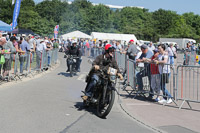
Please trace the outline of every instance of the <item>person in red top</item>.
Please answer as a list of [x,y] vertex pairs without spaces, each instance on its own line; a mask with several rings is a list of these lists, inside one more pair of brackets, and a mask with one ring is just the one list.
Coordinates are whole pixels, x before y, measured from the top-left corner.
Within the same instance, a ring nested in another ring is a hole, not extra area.
[[150,84],[154,94],[154,92],[155,92],[157,96],[155,100],[157,103],[160,99],[159,98],[160,90],[161,86],[160,88],[160,78],[161,78],[160,76],[159,69],[157,64],[155,64],[154,59],[156,59],[158,57],[159,53],[158,49],[154,49],[153,52],[154,50],[154,54],[151,59],[147,59],[145,58],[146,61],[152,64],[150,64],[151,76],[151,84]]
[[[160,78],[159,69],[157,64],[152,63],[150,66],[151,70],[151,85],[153,92],[155,92],[157,96],[155,100],[157,103],[159,101],[160,87]],[[154,56],[153,54],[152,60],[156,59],[158,57],[159,53],[157,49],[154,50]]]

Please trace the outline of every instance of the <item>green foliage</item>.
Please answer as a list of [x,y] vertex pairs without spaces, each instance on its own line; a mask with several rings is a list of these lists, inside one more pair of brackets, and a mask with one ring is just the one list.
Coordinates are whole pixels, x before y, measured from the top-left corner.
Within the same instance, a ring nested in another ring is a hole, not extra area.
[[[35,5],[34,0],[23,0],[21,4],[21,8],[20,13],[18,20],[18,27],[21,28],[30,29],[36,33],[44,36],[48,36],[53,34],[53,30],[56,25],[60,25],[59,34],[62,34],[76,30],[79,30],[89,34],[92,32],[107,32],[116,33],[135,34],[138,39],[149,40],[157,41],[160,37],[175,37],[179,38],[184,37],[192,38],[200,40],[200,16],[193,13],[187,13],[180,15],[173,11],[160,9],[154,12],[149,12],[148,9],[143,9],[131,7],[126,7],[120,10],[113,10],[106,6],[101,4],[97,5],[92,5],[92,3],[86,0],[75,0],[69,5],[67,1],[55,0],[45,0]],[[1,20],[6,22],[10,24],[12,21],[12,16],[14,8],[14,5],[11,5],[12,0],[0,0],[0,16]]]

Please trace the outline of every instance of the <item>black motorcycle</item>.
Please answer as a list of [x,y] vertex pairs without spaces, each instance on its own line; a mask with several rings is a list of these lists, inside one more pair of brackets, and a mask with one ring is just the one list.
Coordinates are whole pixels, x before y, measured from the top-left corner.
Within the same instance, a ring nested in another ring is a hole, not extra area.
[[[101,69],[99,70],[97,70],[99,74],[98,74],[100,78],[99,83],[92,89],[94,90],[92,96],[86,100],[83,100],[83,103],[85,107],[94,106],[97,110],[97,116],[101,117],[99,118],[104,118],[108,115],[111,110],[114,103],[115,98],[115,94],[116,78],[117,70],[109,67],[108,71],[104,72],[106,71]],[[91,73],[94,71],[95,71],[93,67],[90,72],[88,76],[86,78],[87,85],[89,85],[91,75],[90,74]],[[84,91],[83,93],[85,93]]]
[[69,64],[69,69],[70,75],[72,78],[74,74],[75,75],[77,73],[76,69],[77,63],[77,59],[78,61],[79,57],[73,55],[69,55],[67,59]]

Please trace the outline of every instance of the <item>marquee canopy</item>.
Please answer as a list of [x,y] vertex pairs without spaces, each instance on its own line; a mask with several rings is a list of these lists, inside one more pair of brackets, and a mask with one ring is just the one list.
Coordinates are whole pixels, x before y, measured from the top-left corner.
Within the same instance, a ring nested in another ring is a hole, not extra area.
[[73,38],[80,38],[91,39],[91,36],[88,35],[82,32],[78,31],[75,31],[62,35],[62,38],[66,40],[66,39]]
[[131,40],[132,38],[136,43],[137,39],[134,34],[123,34],[109,33],[104,33],[96,32],[92,32],[91,35],[94,40],[95,38],[99,40],[116,40],[127,41],[127,42]]

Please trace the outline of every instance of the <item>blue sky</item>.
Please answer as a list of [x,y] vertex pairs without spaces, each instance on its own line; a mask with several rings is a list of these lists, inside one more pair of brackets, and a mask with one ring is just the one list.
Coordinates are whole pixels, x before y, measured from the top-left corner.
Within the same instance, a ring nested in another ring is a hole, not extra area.
[[94,3],[99,3],[108,4],[124,6],[140,6],[149,9],[150,11],[154,11],[159,9],[160,8],[166,9],[167,10],[171,10],[175,11],[180,14],[187,12],[193,12],[200,15],[200,0],[88,0]]
[[[97,3],[109,4],[113,5],[126,6],[140,6],[150,10],[150,11],[154,11],[159,9],[160,8],[168,10],[172,10],[177,12],[178,14],[182,14],[186,12],[193,12],[200,15],[200,0],[89,0],[90,2]],[[41,1],[43,0],[34,0],[37,2]],[[74,0],[70,0],[68,1],[72,1]]]

